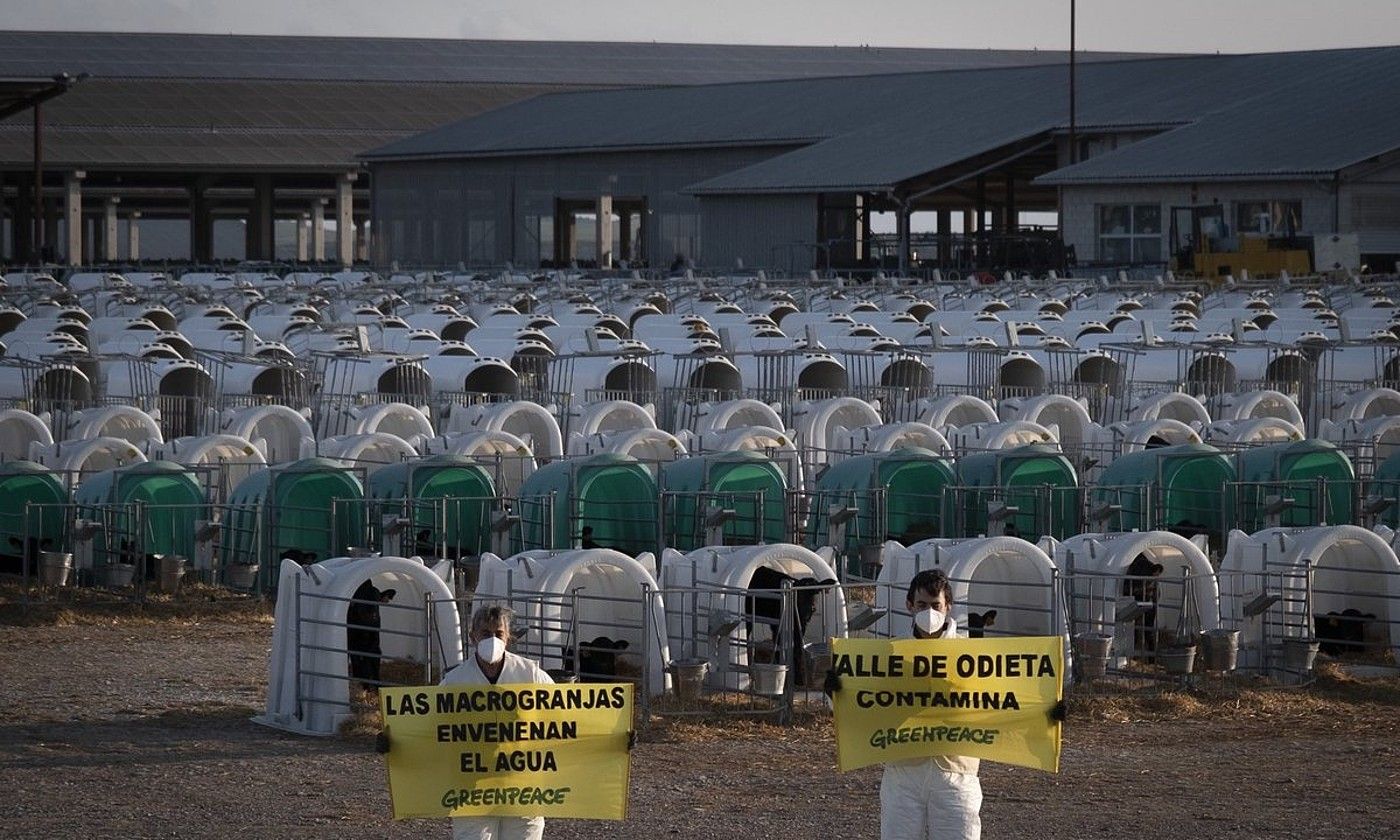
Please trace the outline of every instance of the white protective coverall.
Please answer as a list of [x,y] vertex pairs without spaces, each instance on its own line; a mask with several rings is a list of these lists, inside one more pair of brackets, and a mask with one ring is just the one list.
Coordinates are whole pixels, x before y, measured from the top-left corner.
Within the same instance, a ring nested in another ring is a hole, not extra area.
[[[881,815],[880,840],[980,840],[980,812],[982,793],[978,777],[979,759],[959,756],[937,756],[930,758],[886,763],[880,789]],[[948,619],[942,637],[958,635],[955,622]]]
[[[546,820],[542,817],[524,818],[514,817],[457,817],[452,820],[453,840],[541,840]],[[482,671],[474,650],[464,662],[447,673],[442,680],[442,685],[461,684],[475,685],[486,684],[553,684],[553,679],[534,662],[507,651],[499,677],[494,681],[488,679]]]

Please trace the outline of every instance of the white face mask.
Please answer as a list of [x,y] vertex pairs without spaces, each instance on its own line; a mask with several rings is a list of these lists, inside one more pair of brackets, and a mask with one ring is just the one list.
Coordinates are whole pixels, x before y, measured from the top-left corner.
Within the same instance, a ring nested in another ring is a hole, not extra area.
[[932,608],[928,608],[915,613],[913,617],[915,627],[926,636],[930,636],[942,630],[947,620],[945,614]]
[[476,654],[479,659],[487,664],[494,664],[501,661],[506,650],[506,645],[504,641],[494,635],[483,638],[476,643]]

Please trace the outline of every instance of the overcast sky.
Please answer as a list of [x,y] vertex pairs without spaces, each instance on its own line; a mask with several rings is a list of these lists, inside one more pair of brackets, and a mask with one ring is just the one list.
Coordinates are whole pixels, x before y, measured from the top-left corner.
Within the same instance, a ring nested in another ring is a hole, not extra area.
[[[192,32],[604,41],[609,40],[942,47],[1064,49],[1068,43],[1068,0],[630,0],[0,0],[0,28],[19,29]],[[1400,43],[1400,0],[1078,0],[1079,44],[1083,49],[1188,52],[1293,50]]]

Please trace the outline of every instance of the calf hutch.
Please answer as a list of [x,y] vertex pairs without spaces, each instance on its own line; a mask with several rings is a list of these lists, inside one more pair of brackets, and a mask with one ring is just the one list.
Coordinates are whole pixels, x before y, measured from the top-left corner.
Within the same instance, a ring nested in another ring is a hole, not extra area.
[[905,547],[893,542],[885,543],[881,569],[876,582],[876,608],[888,610],[889,619],[875,626],[876,635],[901,637],[909,635],[910,614],[905,610],[909,583],[921,570],[942,569],[951,581],[954,606],[952,613],[960,628],[966,628],[971,635],[1059,635],[1066,632],[1067,622],[1063,602],[1057,593],[1055,565],[1042,549],[1020,538],[997,536],[966,539],[934,538]]
[[[304,734],[331,735],[351,716],[351,657],[357,655],[380,657],[424,665],[424,683],[462,662],[463,653],[460,615],[446,580],[451,571],[451,562],[443,561],[430,568],[418,560],[396,557],[338,558],[305,566],[286,560],[280,564],[265,713],[253,718],[255,722]],[[355,596],[367,582],[383,594],[392,590],[392,598],[374,604],[377,620],[363,625],[350,621],[352,609],[362,601]],[[371,651],[352,651],[352,631],[371,634]]]
[[276,561],[288,558],[307,564],[338,555],[364,538],[362,482],[353,472],[328,459],[310,458],[270,467],[245,479],[230,493],[225,524],[225,562],[258,563],[263,587],[274,584]]
[[1352,609],[1357,616],[1368,616],[1364,635],[1358,634],[1356,649],[1367,643],[1372,651],[1388,648],[1400,659],[1400,561],[1386,538],[1394,539],[1394,533],[1382,528],[1383,536],[1352,524],[1325,527],[1265,529],[1251,535],[1233,530],[1220,568],[1221,612],[1226,624],[1241,629],[1241,663],[1256,667],[1278,668],[1282,662],[1280,646],[1290,640],[1315,641],[1329,614],[1343,614]]
[[712,516],[720,521],[714,527],[722,528],[722,544],[776,543],[784,540],[787,485],[783,470],[761,453],[750,451],[734,451],[694,456],[664,464],[660,470],[665,545],[683,552],[698,548],[712,541],[706,538]]
[[921,448],[900,448],[895,450],[850,457],[830,465],[817,480],[808,530],[809,544],[825,544],[835,532],[831,524],[843,514],[854,512],[844,524],[845,539],[835,547],[845,555],[847,573],[864,574],[861,564],[861,548],[867,546],[879,546],[887,537],[907,545],[942,534],[943,489],[955,484],[954,470],[948,461],[932,451]]
[[653,571],[655,556],[645,553],[635,559],[612,549],[532,550],[503,559],[487,552],[483,557],[473,604],[502,603],[512,608],[527,631],[515,643],[523,655],[539,659],[545,669],[560,669],[576,674],[585,681],[606,681],[633,676],[645,678],[645,690],[655,697],[668,687],[666,672],[670,651],[664,625],[664,606]]
[[1068,459],[1054,445],[1031,444],[1013,448],[971,453],[956,461],[957,490],[947,500],[944,510],[944,535],[960,537],[985,536],[997,531],[1033,542],[1044,536],[1064,537],[1078,529],[1078,492],[1076,471]]
[[166,461],[155,461],[132,464],[91,475],[75,489],[73,496],[80,517],[102,523],[93,541],[94,564],[101,565],[120,562],[136,565],[148,575],[157,572],[150,560],[156,555],[193,558],[196,523],[211,518],[205,490],[189,467]]
[[1156,531],[1080,534],[1055,545],[1052,552],[1055,563],[1072,581],[1068,595],[1076,625],[1073,630],[1113,636],[1112,654],[1120,668],[1135,652],[1156,649],[1159,638],[1164,643],[1178,637],[1194,639],[1196,634],[1220,628],[1220,591],[1214,569],[1198,542],[1169,531]]
[[[708,662],[707,685],[720,690],[744,690],[750,688],[751,666],[756,664],[751,653],[758,642],[773,641],[771,664],[800,669],[801,650],[847,633],[847,602],[829,560],[830,549],[817,553],[795,544],[780,543],[754,546],[711,546],[684,553],[670,549],[662,552],[661,581],[666,590],[666,630],[676,657]],[[786,636],[792,647],[781,644]]]
[[[492,510],[497,498],[494,483],[486,469],[469,457],[458,455],[438,455],[419,460],[401,462],[378,469],[367,479],[367,495],[374,504],[369,524],[375,536],[372,543],[383,548],[385,554],[418,554],[437,557],[478,556],[490,548]],[[388,551],[395,537],[408,548],[398,552]]]
[[646,466],[628,456],[611,453],[552,462],[534,471],[521,486],[519,501],[521,520],[517,548],[563,549],[580,545],[587,535],[590,544],[582,546],[612,548],[630,555],[655,550],[657,543],[658,492],[655,480]]
[[1292,527],[1348,522],[1352,521],[1355,474],[1347,455],[1327,441],[1309,439],[1295,442],[1247,448],[1238,455],[1238,471],[1240,483],[1238,528],[1253,532],[1268,525]]
[[1236,474],[1231,460],[1214,447],[1197,443],[1188,443],[1123,454],[1110,463],[1090,493],[1090,524],[1107,530],[1122,531],[1144,531],[1163,527],[1189,537],[1204,533],[1216,545],[1222,545]]
[[66,528],[68,493],[58,477],[41,465],[26,461],[9,461],[0,464],[0,570],[12,573],[25,572],[24,557],[29,556],[27,574],[36,574],[37,551],[59,551]]

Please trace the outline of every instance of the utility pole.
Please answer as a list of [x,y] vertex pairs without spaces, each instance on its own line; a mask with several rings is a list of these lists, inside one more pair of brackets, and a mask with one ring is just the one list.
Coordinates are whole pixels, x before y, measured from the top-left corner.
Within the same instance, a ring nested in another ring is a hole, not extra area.
[[1070,44],[1069,67],[1069,130],[1068,135],[1069,147],[1069,159],[1071,166],[1077,162],[1076,113],[1076,0],[1070,0]]

